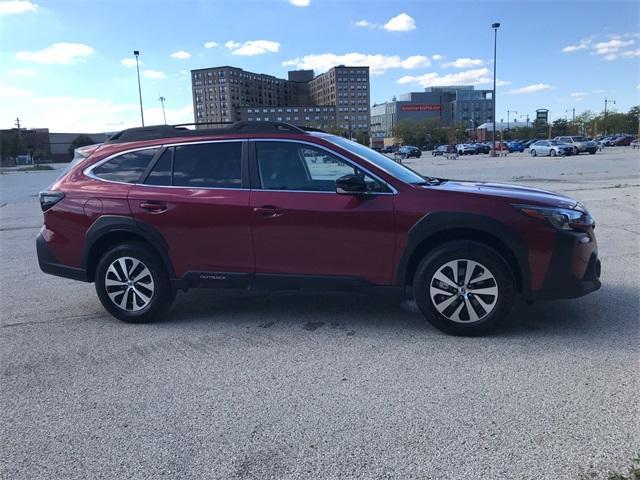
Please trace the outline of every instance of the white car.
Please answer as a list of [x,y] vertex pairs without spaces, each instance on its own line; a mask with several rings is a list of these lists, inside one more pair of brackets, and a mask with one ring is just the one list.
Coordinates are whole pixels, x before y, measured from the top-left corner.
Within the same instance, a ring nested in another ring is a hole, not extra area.
[[476,149],[473,145],[467,144],[458,144],[455,146],[456,152],[460,155],[473,154],[477,154]]
[[569,155],[573,153],[573,146],[553,140],[539,140],[529,145],[529,152],[534,157],[539,155],[546,156],[552,156]]

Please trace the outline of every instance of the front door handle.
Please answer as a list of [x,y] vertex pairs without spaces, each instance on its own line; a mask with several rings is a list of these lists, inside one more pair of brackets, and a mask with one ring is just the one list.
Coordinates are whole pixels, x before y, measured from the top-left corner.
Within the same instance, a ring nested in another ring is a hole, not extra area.
[[283,215],[283,210],[277,207],[269,205],[259,207],[254,207],[254,212],[258,213],[264,217],[273,218],[279,217]]
[[140,203],[140,208],[148,211],[152,213],[161,213],[167,210],[167,205],[165,202],[153,201],[144,201]]

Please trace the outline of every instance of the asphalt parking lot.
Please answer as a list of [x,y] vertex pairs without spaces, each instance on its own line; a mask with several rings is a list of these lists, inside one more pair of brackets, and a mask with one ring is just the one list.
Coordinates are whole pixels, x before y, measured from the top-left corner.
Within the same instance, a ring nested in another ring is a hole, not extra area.
[[0,173],[0,294],[1,408],[0,477],[13,479],[134,478],[305,479],[309,478],[486,479],[562,479],[605,478],[608,471],[623,471],[640,448],[640,294],[640,152],[616,146],[597,154],[563,158],[532,158],[521,153],[498,159],[474,155],[453,160],[429,155],[407,161],[411,167],[431,176],[516,183],[560,191],[586,203],[596,220],[600,255],[603,263],[602,290],[581,299],[515,306],[510,323],[492,337],[460,338],[444,335],[425,322],[413,303],[395,297],[331,293],[262,293],[195,290],[179,295],[169,316],[153,325],[126,325],[105,314],[91,285],[45,275],[39,271],[33,242],[42,218],[35,194],[55,177],[56,172]]

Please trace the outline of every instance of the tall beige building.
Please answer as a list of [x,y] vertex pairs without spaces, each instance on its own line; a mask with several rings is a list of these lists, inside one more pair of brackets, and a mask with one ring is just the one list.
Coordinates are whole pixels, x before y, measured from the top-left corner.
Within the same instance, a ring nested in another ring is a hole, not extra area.
[[312,70],[291,71],[286,80],[268,75],[248,72],[236,67],[224,66],[191,71],[195,122],[205,127],[214,122],[233,122],[241,120],[282,121],[303,126],[327,127],[336,126],[346,133],[368,132],[370,121],[370,94],[369,67],[337,66],[315,77]]

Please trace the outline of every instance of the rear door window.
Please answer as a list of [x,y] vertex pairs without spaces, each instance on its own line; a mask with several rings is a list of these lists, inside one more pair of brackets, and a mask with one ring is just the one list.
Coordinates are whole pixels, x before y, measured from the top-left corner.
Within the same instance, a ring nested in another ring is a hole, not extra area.
[[167,148],[165,151],[156,162],[148,176],[144,184],[152,185],[167,186],[171,186],[171,184],[173,153],[173,148]]
[[173,165],[173,186],[178,186],[196,188],[242,188],[241,162],[242,142],[219,142],[217,143],[210,143],[176,146],[174,150]]
[[94,176],[104,180],[126,183],[137,183],[153,158],[159,150],[159,148],[148,149],[125,153],[109,160],[94,168],[91,172]]

